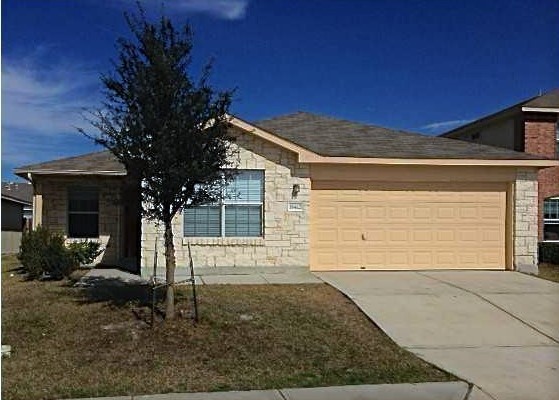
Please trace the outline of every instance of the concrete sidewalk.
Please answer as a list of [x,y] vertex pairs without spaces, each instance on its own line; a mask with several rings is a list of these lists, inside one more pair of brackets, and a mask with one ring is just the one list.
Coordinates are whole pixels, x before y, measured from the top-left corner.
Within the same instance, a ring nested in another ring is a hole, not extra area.
[[[196,283],[201,285],[208,284],[297,284],[324,283],[307,269],[309,268],[289,267],[276,268],[270,267],[264,267],[260,268],[256,267],[204,267],[206,268],[195,268],[195,275]],[[112,268],[94,268],[85,274],[78,285],[86,286],[88,282],[93,282],[105,279],[109,281],[120,282],[124,284],[148,284],[148,279],[139,276],[120,269]],[[184,268],[177,268],[175,275],[175,281],[179,282],[190,277]],[[164,279],[164,268],[160,268],[158,272],[158,278]]]
[[363,272],[324,272],[317,275],[347,295],[366,314],[398,344],[429,362],[474,384],[494,398],[500,400],[557,400],[559,396],[559,284],[519,273],[507,271],[473,271]]
[[[336,386],[330,387],[283,389],[277,390],[234,391],[228,392],[191,393],[176,393],[149,395],[128,396],[97,398],[95,400],[491,400],[491,398],[476,390],[471,390],[465,382],[436,382],[434,383],[399,384]],[[94,400],[90,398],[80,400]]]

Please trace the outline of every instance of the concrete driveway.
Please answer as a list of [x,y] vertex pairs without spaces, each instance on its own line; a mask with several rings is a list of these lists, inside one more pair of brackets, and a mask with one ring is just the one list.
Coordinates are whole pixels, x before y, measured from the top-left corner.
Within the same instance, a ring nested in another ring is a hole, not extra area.
[[476,385],[493,398],[500,400],[559,399],[559,284],[514,272],[481,271],[357,272],[326,272],[315,274],[347,295],[379,326],[397,343],[422,358]]

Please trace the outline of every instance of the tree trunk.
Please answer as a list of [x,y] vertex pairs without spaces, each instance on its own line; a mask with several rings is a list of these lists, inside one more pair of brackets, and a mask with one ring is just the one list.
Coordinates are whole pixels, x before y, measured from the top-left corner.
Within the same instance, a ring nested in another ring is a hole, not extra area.
[[173,240],[173,234],[171,220],[165,222],[165,231],[164,235],[165,247],[166,273],[166,277],[167,287],[166,294],[165,317],[168,321],[174,319],[175,315],[174,289],[176,261],[175,256],[175,252]]

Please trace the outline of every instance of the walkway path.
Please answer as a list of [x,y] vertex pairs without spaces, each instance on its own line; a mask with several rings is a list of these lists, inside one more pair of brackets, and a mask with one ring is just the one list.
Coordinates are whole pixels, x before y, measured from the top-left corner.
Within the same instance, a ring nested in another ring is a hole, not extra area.
[[[234,392],[188,393],[177,393],[150,395],[99,398],[95,400],[490,400],[478,391],[471,391],[467,384],[463,382],[441,382],[439,383],[403,384],[387,385],[364,385],[329,387],[270,390]],[[92,399],[79,399],[83,400],[94,400]]]

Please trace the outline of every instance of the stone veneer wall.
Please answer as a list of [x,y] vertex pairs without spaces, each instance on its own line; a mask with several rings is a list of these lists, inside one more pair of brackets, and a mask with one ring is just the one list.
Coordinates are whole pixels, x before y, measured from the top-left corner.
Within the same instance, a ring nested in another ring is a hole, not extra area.
[[[121,178],[109,177],[91,177],[87,176],[77,177],[47,177],[35,176],[35,195],[42,195],[42,225],[52,231],[60,232],[67,236],[67,228],[68,188],[74,186],[99,187],[99,238],[87,240],[99,241],[104,251],[94,262],[98,263],[116,265],[120,257],[121,240],[119,238],[121,234],[121,220],[120,207],[118,203],[121,184]],[[86,239],[67,239],[67,242],[78,241]]]
[[514,236],[514,263],[515,269],[519,271],[537,273],[538,267],[538,173],[536,169],[518,169],[515,185]]
[[[238,150],[237,169],[264,169],[264,238],[229,238],[183,237],[183,218],[182,214],[176,216],[173,223],[174,240],[178,274],[188,266],[188,252],[187,243],[190,242],[195,267],[264,267],[309,266],[309,227],[310,173],[308,165],[298,164],[295,154],[276,145],[250,134],[233,131]],[[158,236],[158,275],[164,273],[165,263],[163,248],[163,229],[144,219],[142,223],[141,248],[141,258],[142,276],[150,276],[153,272],[155,240]],[[302,211],[288,211],[288,201],[295,201],[302,204]],[[296,199],[292,199],[292,190],[294,183],[301,186]]]

